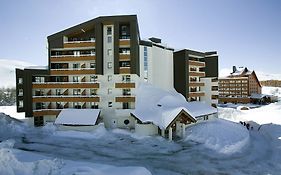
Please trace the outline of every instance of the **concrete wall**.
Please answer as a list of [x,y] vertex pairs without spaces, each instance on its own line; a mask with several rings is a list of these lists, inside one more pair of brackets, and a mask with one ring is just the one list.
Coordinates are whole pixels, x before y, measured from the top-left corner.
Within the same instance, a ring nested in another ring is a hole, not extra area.
[[137,124],[136,122],[135,129],[135,133],[139,135],[144,136],[157,135],[158,133],[158,127],[153,124]]

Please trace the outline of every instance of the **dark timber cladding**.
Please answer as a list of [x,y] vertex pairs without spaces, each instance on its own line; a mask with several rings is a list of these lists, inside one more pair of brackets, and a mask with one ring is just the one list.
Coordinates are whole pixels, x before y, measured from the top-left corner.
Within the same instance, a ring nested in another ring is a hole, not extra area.
[[181,50],[181,51],[174,52],[173,57],[175,58],[173,59],[174,65],[174,86],[177,92],[181,93],[186,99],[189,92],[189,88],[188,90],[187,86],[189,82],[188,73],[189,75],[188,69],[188,65],[187,54],[185,50]]
[[[27,117],[31,117],[33,116],[32,105],[32,80],[33,76],[44,76],[49,74],[49,70],[35,69],[23,69],[25,70],[16,69],[16,78],[17,84],[16,82],[16,90],[18,95],[18,93],[19,89],[23,89],[23,97],[19,97],[17,96],[17,111],[20,112],[25,112],[25,116]],[[23,108],[19,108],[19,100],[23,100],[23,104],[24,104]],[[18,79],[20,78],[23,78],[23,83],[21,84],[18,83]]]
[[103,24],[114,24],[114,60],[115,68],[114,72],[119,74],[119,29],[120,31],[119,24],[129,24],[130,28],[130,44],[131,66],[131,73],[140,75],[139,60],[139,48],[138,44],[139,40],[139,30],[137,20],[137,15],[124,15],[122,16],[109,16],[99,17],[75,26],[54,34],[48,37],[49,51],[49,67],[50,65],[50,61],[51,49],[58,48],[63,48],[63,44],[64,36],[68,36],[81,31],[82,30],[90,30],[90,34],[92,34],[95,36],[96,48],[96,74],[103,74]]
[[205,76],[208,77],[218,77],[218,57],[217,52],[207,52],[205,53],[206,55],[204,59],[205,65],[204,72],[205,70]]

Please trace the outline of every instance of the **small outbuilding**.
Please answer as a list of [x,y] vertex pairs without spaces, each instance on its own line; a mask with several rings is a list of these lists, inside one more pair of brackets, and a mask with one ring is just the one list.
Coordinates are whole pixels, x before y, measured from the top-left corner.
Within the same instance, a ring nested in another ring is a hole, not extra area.
[[57,125],[59,129],[64,130],[68,130],[87,131],[91,131],[95,129],[97,124],[99,123],[100,113],[100,109],[71,109],[67,108],[69,109],[62,109],[62,110],[58,116],[55,121],[55,125]]
[[135,133],[142,135],[160,135],[171,140],[175,138],[183,138],[185,135],[185,130],[186,126],[197,122],[197,120],[206,120],[210,117],[216,116],[217,112],[216,108],[209,106],[201,102],[187,102],[183,96],[174,90],[170,91],[166,91],[162,89],[154,87],[148,84],[141,84],[137,90],[136,97],[136,105],[135,110],[131,112],[131,116],[136,119],[135,126]]

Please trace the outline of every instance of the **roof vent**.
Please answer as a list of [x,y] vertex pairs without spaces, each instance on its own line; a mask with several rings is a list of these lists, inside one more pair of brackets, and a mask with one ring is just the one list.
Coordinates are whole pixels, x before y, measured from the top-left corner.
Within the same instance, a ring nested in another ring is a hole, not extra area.
[[162,107],[162,105],[161,104],[157,104],[158,107]]
[[159,38],[152,37],[150,38],[149,39],[149,40],[155,43],[161,43],[161,39]]

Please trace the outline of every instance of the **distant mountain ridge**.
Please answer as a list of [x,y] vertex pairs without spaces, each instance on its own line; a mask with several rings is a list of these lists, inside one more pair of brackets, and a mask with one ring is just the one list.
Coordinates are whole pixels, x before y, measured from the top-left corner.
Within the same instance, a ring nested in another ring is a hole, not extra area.
[[261,85],[264,86],[277,87],[281,87],[281,80],[266,80],[264,81],[260,81]]
[[0,88],[11,88],[16,86],[16,80],[15,69],[18,68],[22,68],[30,66],[34,66],[34,64],[22,61],[17,60],[1,59],[0,60]]

